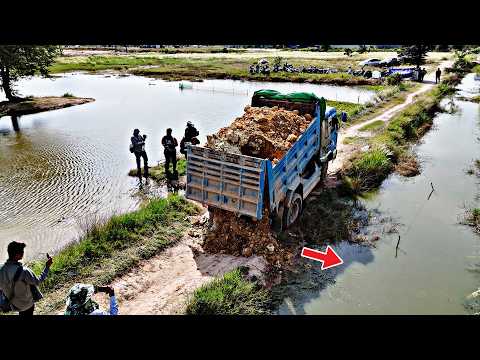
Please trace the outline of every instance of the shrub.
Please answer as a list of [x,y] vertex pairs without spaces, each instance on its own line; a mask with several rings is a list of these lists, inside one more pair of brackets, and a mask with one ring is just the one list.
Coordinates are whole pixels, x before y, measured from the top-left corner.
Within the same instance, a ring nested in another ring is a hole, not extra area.
[[74,95],[68,92],[67,92],[63,94],[63,97],[68,98],[74,97]]
[[348,185],[356,192],[367,191],[380,185],[382,181],[386,178],[392,169],[392,163],[387,156],[386,152],[381,149],[371,149],[358,156],[352,163],[351,167],[346,172]]
[[390,85],[398,85],[402,82],[402,78],[400,74],[396,73],[393,74],[387,77],[387,84]]
[[270,314],[269,307],[270,302],[267,291],[263,289],[257,284],[244,279],[245,268],[239,268],[225,274],[221,277],[215,279],[196,290],[187,305],[186,314],[193,315],[247,315]]

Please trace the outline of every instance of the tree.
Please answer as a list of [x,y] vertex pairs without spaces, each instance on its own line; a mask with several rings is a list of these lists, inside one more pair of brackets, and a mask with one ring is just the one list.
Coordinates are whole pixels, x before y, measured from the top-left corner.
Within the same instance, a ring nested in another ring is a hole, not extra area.
[[0,73],[1,85],[6,97],[10,101],[18,101],[22,99],[15,95],[13,84],[20,78],[26,76],[32,76],[38,73],[44,76],[48,75],[48,68],[53,62],[60,50],[58,46],[12,45],[0,45]]
[[348,48],[346,48],[344,52],[344,55],[351,57],[352,55],[352,51],[353,53],[352,49]]
[[359,45],[359,51],[357,52],[362,53],[364,53],[368,51],[367,47],[365,46],[367,45]]
[[321,50],[325,52],[327,52],[331,49],[331,45],[321,45]]
[[404,57],[405,61],[406,62],[414,64],[418,67],[426,62],[425,61],[427,52],[430,51],[430,46],[426,45],[408,45],[402,47],[399,53],[400,56]]

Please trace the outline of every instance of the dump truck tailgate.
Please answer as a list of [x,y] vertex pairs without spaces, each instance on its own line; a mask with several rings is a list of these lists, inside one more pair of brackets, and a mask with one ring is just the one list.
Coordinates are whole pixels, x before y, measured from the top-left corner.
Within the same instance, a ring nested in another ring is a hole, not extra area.
[[187,150],[187,173],[186,198],[242,215],[246,215],[258,219],[262,219],[266,164],[267,160],[248,156],[218,151],[198,146],[189,146]]

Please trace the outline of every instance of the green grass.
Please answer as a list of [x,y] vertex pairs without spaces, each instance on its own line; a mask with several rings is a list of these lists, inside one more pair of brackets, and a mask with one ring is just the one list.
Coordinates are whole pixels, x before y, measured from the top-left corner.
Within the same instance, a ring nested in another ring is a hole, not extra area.
[[[153,167],[149,167],[149,176],[156,181],[161,182],[165,180],[166,180],[164,163],[161,164]],[[186,175],[186,167],[187,163],[184,157],[177,159],[177,166],[178,176],[182,176]],[[135,168],[136,169],[131,169],[128,174],[130,176],[136,177],[137,175],[137,169]]]
[[268,292],[259,285],[244,278],[244,272],[242,268],[238,268],[225,274],[221,277],[217,278],[197,289],[187,304],[186,314],[191,315],[255,315],[270,314],[270,300]]
[[379,84],[375,85],[367,85],[361,86],[367,90],[375,91],[378,92],[384,90],[386,86],[384,85]]
[[364,109],[364,105],[348,102],[335,101],[331,100],[327,100],[327,106],[335,107],[337,111],[337,115],[343,111],[347,113],[349,119],[355,116]]
[[[186,216],[198,213],[198,209],[182,197],[171,194],[168,198],[152,200],[140,209],[133,212],[114,216],[104,223],[96,221],[90,223],[83,238],[78,242],[66,247],[54,256],[54,261],[48,277],[41,285],[41,290],[47,292],[73,281],[79,281],[89,277],[103,267],[109,271],[99,271],[102,276],[94,277],[98,283],[105,283],[134,266],[140,259],[152,256],[158,251],[168,246],[180,237],[182,231],[187,223]],[[36,261],[31,264],[34,272],[41,273],[45,261]],[[136,247],[137,252],[134,257],[129,256],[129,250]]]
[[352,163],[343,182],[343,190],[357,196],[362,192],[370,190],[379,186],[385,178],[386,178],[393,168],[393,164],[382,149],[371,149],[360,154]]
[[377,121],[372,122],[363,126],[364,127],[359,128],[359,131],[371,131],[376,130],[384,126],[385,124],[385,122],[381,120],[377,120]]
[[[248,70],[249,65],[260,60],[259,56],[250,58],[240,57],[227,58],[209,57],[202,58],[188,57],[169,57],[137,54],[137,55],[84,56],[70,57],[60,57],[49,69],[51,73],[67,72],[76,70],[93,72],[107,70],[123,70],[138,75],[157,77],[167,80],[195,80],[211,78],[230,79],[238,79],[264,81],[326,83],[345,85],[373,85],[375,81],[343,73],[331,74],[285,73],[273,73],[269,75],[257,74],[250,74]],[[319,66],[333,66],[346,69],[351,60],[339,58],[329,60],[286,58],[284,60],[296,66],[309,64]]]

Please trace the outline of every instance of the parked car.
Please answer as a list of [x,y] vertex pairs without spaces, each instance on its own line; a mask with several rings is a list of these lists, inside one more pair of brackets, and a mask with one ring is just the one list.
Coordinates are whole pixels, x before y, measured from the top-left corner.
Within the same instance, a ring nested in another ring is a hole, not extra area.
[[359,62],[360,67],[361,66],[379,66],[381,62],[381,60],[376,58],[372,58]]
[[392,66],[399,65],[400,63],[398,59],[399,58],[393,57],[389,58],[387,58],[381,61],[380,64],[382,66]]

